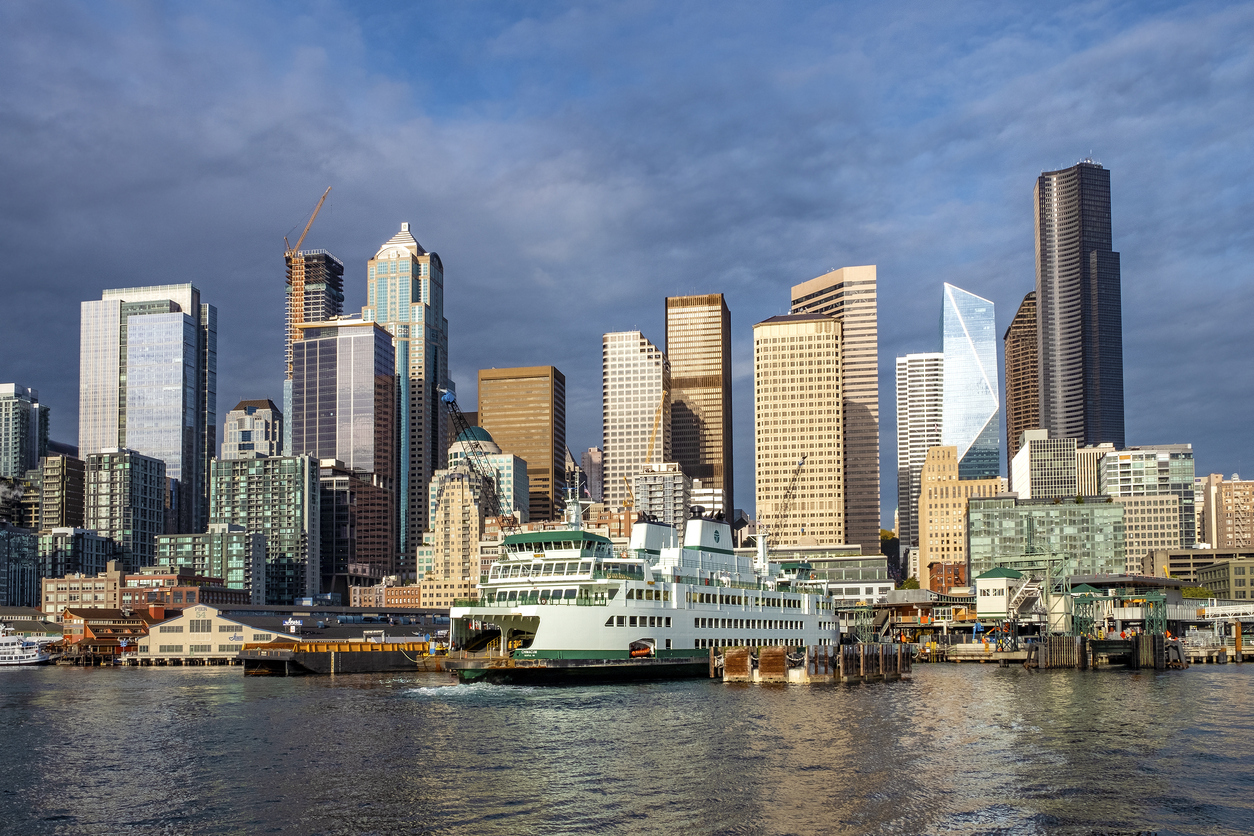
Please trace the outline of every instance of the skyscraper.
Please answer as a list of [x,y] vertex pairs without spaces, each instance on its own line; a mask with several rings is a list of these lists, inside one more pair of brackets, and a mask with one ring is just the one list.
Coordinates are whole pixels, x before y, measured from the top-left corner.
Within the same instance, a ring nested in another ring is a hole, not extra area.
[[1000,399],[994,309],[992,302],[946,283],[943,290],[942,327],[944,367],[942,444],[957,447],[959,463],[958,479],[984,479],[997,477],[1000,472]]
[[134,572],[153,563],[155,538],[165,530],[167,491],[166,465],[162,460],[125,449],[114,449],[91,453],[86,460],[87,486],[86,527],[116,542],[122,550],[121,560],[127,572]]
[[478,421],[504,453],[518,456],[526,462],[526,471],[530,483],[528,508],[530,521],[544,521],[560,518],[563,506],[564,462],[566,443],[566,384],[564,375],[553,366],[530,367],[480,370],[478,374]]
[[242,526],[245,531],[265,535],[265,604],[293,605],[296,599],[315,595],[319,592],[321,543],[321,498],[318,462],[309,456],[287,456],[259,459],[212,462],[211,524]]
[[1040,427],[1040,406],[1036,294],[1033,290],[1025,296],[1003,338],[1005,371],[1005,398],[1008,468],[1018,451],[1021,434],[1026,430]]
[[[291,444],[291,430],[285,427],[284,415],[270,399],[242,400],[225,418],[220,459],[227,460],[258,458],[281,455],[285,446]],[[291,387],[284,385],[290,409],[291,403]]]
[[597,447],[591,447],[581,455],[582,467],[586,477],[590,499],[595,502],[600,502],[603,495],[603,461],[602,450]]
[[[343,314],[343,262],[325,250],[303,250],[285,256],[287,297],[285,312],[286,339],[285,354],[285,378],[283,394],[284,413],[290,416],[292,408],[293,343],[300,339],[299,325],[309,322],[326,321]],[[290,452],[291,426],[289,422],[283,429],[281,452]]]
[[216,390],[217,308],[201,302],[199,291],[192,283],[106,290],[100,300],[81,303],[79,449],[82,458],[105,449],[131,449],[165,462],[165,477],[175,482],[170,499],[174,519],[166,521],[171,533],[204,531],[207,524],[209,462],[216,453]]
[[1076,438],[1085,446],[1109,441],[1121,449],[1124,445],[1124,414],[1120,258],[1112,249],[1110,182],[1109,171],[1088,159],[1067,169],[1041,173],[1035,188],[1036,222],[1036,292],[1041,426],[1057,438]]
[[41,457],[47,455],[49,418],[48,407],[40,404],[37,390],[10,384],[0,384],[0,477],[22,478],[27,471],[37,468]]
[[918,506],[922,471],[930,449],[942,443],[944,354],[938,353],[918,353],[896,358],[897,412],[897,439],[898,535],[902,546],[919,545]]
[[[621,506],[629,497],[632,480],[646,462],[664,463],[671,460],[671,436],[670,431],[671,399],[663,394],[671,390],[670,367],[665,354],[638,331],[608,333],[603,336],[603,498],[612,509]],[[651,437],[653,449],[651,458],[649,452]]]
[[841,323],[842,424],[845,461],[841,464],[846,542],[861,544],[864,554],[879,554],[880,509],[878,355],[876,284],[876,267],[869,265],[838,269],[792,288],[792,313],[826,314]]
[[[843,420],[842,323],[834,318],[815,313],[772,317],[754,326],[756,503],[759,526],[769,526],[772,547],[812,541],[821,545],[848,543],[844,470],[849,464],[844,448]],[[874,551],[864,553],[879,554],[878,530]],[[796,475],[792,499],[787,499]]]
[[424,250],[411,233],[408,223],[401,223],[401,230],[381,247],[368,263],[367,305],[362,309],[362,319],[379,323],[395,338],[395,372],[399,389],[399,476],[396,488],[399,511],[401,574],[413,576],[416,551],[427,523],[427,486],[434,471],[444,465],[448,443],[447,420],[440,400],[441,390],[453,386],[448,377],[448,323],[443,314],[443,266],[438,254]]
[[689,479],[699,479],[704,490],[722,491],[721,506],[729,510],[733,508],[732,392],[730,344],[730,315],[722,293],[666,298],[665,352],[671,366],[671,422],[672,456]]
[[396,572],[397,552],[396,475],[398,463],[396,408],[397,390],[395,353],[391,335],[378,324],[357,319],[340,319],[327,322],[301,324],[301,339],[293,345],[293,381],[292,448],[296,455],[309,455],[319,460],[337,461],[365,481],[356,488],[359,506],[369,503],[374,512],[368,520],[361,513],[355,521],[357,542],[373,556],[370,561],[359,555],[353,562],[373,563],[382,576]]

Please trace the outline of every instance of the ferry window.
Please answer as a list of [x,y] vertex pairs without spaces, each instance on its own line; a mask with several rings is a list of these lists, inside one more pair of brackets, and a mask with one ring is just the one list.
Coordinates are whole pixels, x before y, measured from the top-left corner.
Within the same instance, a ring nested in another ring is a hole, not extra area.
[[[665,627],[668,627],[667,628],[671,627],[671,618],[666,616],[665,621]],[[669,639],[668,641],[668,646],[669,644]]]
[[665,642],[665,649],[671,649],[672,641],[671,639],[666,639]]
[[617,621],[617,626],[621,627],[626,625],[625,624],[626,617],[621,615],[620,615],[616,617]]
[[520,566],[515,565],[510,568],[510,572],[509,577],[519,577]]
[[663,599],[664,601],[668,601],[670,600],[670,596],[671,594],[669,590],[663,592]]
[[618,587],[612,587],[608,589],[608,597],[611,601],[615,598],[618,591]]
[[499,567],[493,566],[490,571],[489,576],[491,578],[499,578]]
[[580,562],[579,569],[581,574],[590,572],[592,567],[591,561]]
[[512,590],[508,592],[508,600],[512,601],[516,600],[517,596],[517,590]]
[[542,564],[538,562],[531,565],[531,572],[532,576],[539,576],[542,572]]
[[550,590],[544,589],[539,591],[539,599],[541,603],[547,601],[550,595]]
[[609,627],[614,626],[614,616],[610,616],[606,621],[604,626]]
[[637,627],[638,616],[629,616],[629,627]]
[[643,626],[654,627],[656,626],[655,617],[647,617],[647,625]]
[[626,596],[626,600],[635,600],[635,590],[631,588],[628,588]]
[[572,599],[576,598],[577,593],[577,589],[565,589],[563,595],[564,599]]

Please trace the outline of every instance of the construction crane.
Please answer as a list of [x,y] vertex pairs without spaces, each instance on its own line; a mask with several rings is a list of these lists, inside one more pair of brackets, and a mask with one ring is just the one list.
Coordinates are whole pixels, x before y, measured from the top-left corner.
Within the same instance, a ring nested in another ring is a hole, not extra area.
[[769,542],[771,531],[777,527],[782,528],[790,515],[791,507],[802,470],[809,455],[804,453],[794,469],[778,510],[769,524],[759,526],[758,537],[758,548],[759,562],[763,571],[766,567]]
[[646,464],[652,464],[656,438],[664,408],[669,398],[669,389],[664,387],[661,396],[658,406],[656,410],[648,445],[646,460]]
[[327,196],[331,190],[329,186],[318,202],[295,245],[296,246],[289,246],[287,237],[284,235],[285,247],[285,256],[289,258],[295,257],[299,251],[301,245],[324,203]]
[[[457,436],[463,439],[467,449],[466,459],[472,469],[481,479],[481,504],[485,517],[497,517],[503,532],[508,534],[518,530],[517,522],[512,513],[506,514],[502,511],[496,486],[496,475],[488,458],[488,454],[479,441],[470,431],[470,427],[456,400],[456,396],[453,391],[445,389],[441,391],[441,400],[453,421]],[[431,509],[433,516],[439,506],[443,491],[443,484]]]

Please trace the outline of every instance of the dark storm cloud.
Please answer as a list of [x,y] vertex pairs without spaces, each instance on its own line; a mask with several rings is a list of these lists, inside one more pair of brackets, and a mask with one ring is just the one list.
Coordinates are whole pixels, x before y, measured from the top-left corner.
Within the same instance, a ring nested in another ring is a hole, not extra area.
[[1193,441],[1200,471],[1252,469],[1250,339],[1250,208],[1254,18],[1249,7],[1089,4],[1042,10],[994,4],[900,6],[894,18],[857,5],[752,4],[468,5],[386,9],[325,3],[313,6],[8,4],[0,8],[0,248],[2,378],[38,388],[53,408],[54,437],[72,439],[76,428],[78,303],[112,286],[194,280],[220,311],[220,413],[242,397],[279,397],[281,373],[282,236],[298,231],[325,186],[335,187],[307,242],[344,258],[349,311],[365,301],[364,260],[405,221],[445,261],[453,375],[467,404],[481,367],[553,363],[568,375],[568,439],[573,452],[600,441],[600,334],[638,327],[660,345],[665,294],[724,291],[733,313],[736,381],[736,473],[740,505],[752,506],[751,325],[788,308],[788,287],[837,266],[879,265],[882,467],[886,521],[891,520],[895,453],[892,360],[896,354],[935,348],[942,281],[994,299],[1003,329],[1033,281],[1031,189],[1037,174],[1092,154],[1112,170],[1115,246],[1123,256],[1128,443]]

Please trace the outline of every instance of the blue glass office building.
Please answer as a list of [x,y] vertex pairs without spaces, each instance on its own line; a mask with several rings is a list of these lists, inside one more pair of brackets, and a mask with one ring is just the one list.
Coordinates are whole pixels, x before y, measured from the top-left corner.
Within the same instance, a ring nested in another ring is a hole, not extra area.
[[994,308],[993,302],[946,283],[944,287],[941,323],[943,354],[943,398],[942,445],[958,447],[960,479],[992,478],[1000,475],[1000,400]]

